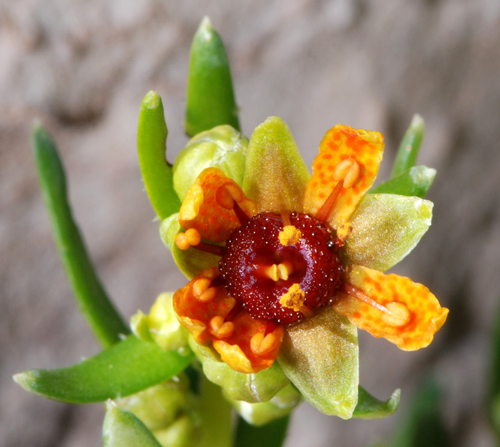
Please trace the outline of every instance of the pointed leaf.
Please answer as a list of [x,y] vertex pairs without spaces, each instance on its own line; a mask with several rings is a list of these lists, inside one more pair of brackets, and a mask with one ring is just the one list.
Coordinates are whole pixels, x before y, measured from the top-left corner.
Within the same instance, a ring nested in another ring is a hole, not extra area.
[[358,391],[358,401],[355,409],[353,415],[354,418],[372,419],[381,419],[393,415],[397,410],[400,403],[401,393],[400,389],[395,390],[391,396],[387,401],[381,401],[370,394],[363,387],[359,386]]
[[351,224],[353,229],[342,252],[342,256],[346,263],[360,265],[384,272],[399,262],[416,246],[431,224],[433,206],[432,202],[414,197],[410,197],[388,194],[370,194],[365,196],[352,217]]
[[277,117],[271,117],[255,129],[251,137],[247,154],[247,159],[243,185],[243,189],[247,196],[255,202],[259,212],[302,211],[305,188],[310,177],[309,172],[297,148],[292,135],[286,123]]
[[188,278],[192,279],[198,274],[207,269],[218,265],[220,257],[215,255],[197,250],[194,247],[187,250],[180,250],[177,246],[175,242],[176,235],[184,230],[178,221],[178,212],[163,221],[160,227],[160,235],[163,242],[171,252],[175,262],[180,271]]
[[106,402],[106,414],[103,426],[103,443],[104,447],[162,447],[155,437],[141,421],[130,412],[119,408],[113,401]]
[[228,124],[239,130],[238,110],[235,101],[231,73],[224,45],[219,35],[212,26],[209,19],[205,16],[192,42],[187,93],[186,132],[190,137],[219,125]]
[[415,165],[419,150],[423,139],[425,127],[423,118],[417,114],[413,116],[413,117],[409,127],[406,132],[401,142],[397,152],[391,176],[392,179],[399,176]]
[[243,181],[248,143],[248,139],[229,125],[223,125],[198,134],[188,142],[185,148],[181,151],[174,164],[173,170],[174,174],[173,180],[175,191],[183,202],[189,189],[194,183],[199,174],[206,168],[213,167],[221,169],[227,177],[231,178],[241,186]]
[[173,188],[173,175],[172,166],[166,161],[166,142],[168,131],[165,123],[163,107],[160,96],[155,91],[151,91],[144,97],[140,110],[138,126],[137,143],[140,166],[146,190],[151,203],[158,217],[163,220],[179,210],[180,202],[178,197]]
[[384,193],[388,194],[395,194],[407,196],[425,197],[433,182],[436,174],[436,170],[425,166],[415,166],[401,174],[400,176],[393,178],[373,188],[368,192],[372,194]]
[[189,349],[181,353],[174,351],[163,351],[154,343],[142,341],[132,335],[105,351],[91,358],[67,368],[47,370],[29,370],[14,376],[14,380],[26,390],[47,398],[72,403],[86,403],[101,402],[111,398],[118,398],[133,394],[166,380],[181,372],[189,364],[194,356]]
[[346,318],[336,313],[332,308],[328,307],[320,311],[314,316],[298,324],[287,328],[278,360],[285,373],[302,394],[305,400],[325,414],[338,416],[344,419],[349,419],[352,415],[358,399],[358,353],[357,330]]
[[50,217],[55,240],[59,255],[80,310],[100,343],[106,348],[119,341],[121,334],[128,334],[129,330],[116,309],[108,297],[96,274],[82,237],[73,217],[68,198],[66,181],[64,169],[56,147],[50,136],[41,126],[37,125],[33,128],[32,139],[33,152],[37,168],[40,186],[47,209]]

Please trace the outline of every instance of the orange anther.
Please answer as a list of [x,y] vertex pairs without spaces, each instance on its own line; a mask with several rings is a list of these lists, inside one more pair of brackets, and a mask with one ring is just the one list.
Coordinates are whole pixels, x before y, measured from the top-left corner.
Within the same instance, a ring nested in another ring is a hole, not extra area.
[[190,245],[185,236],[185,233],[179,233],[176,235],[175,242],[177,246],[180,250],[187,250],[190,246]]
[[218,338],[226,338],[231,336],[234,332],[234,324],[230,321],[224,321],[224,318],[221,316],[214,316],[210,321],[210,333]]
[[214,287],[210,287],[203,293],[198,297],[195,297],[201,302],[206,303],[212,301],[217,295],[217,289]]
[[194,295],[197,299],[207,291],[211,284],[211,279],[203,277],[201,278],[196,280],[193,284],[193,293]]
[[389,302],[384,306],[389,310],[390,314],[383,313],[381,317],[384,322],[390,326],[398,328],[407,325],[410,320],[410,312],[408,308],[405,304],[398,302]]
[[217,190],[216,197],[217,203],[222,207],[226,209],[234,209],[234,202],[239,202],[244,199],[244,195],[240,188],[236,184],[226,183]]
[[186,250],[192,246],[198,245],[201,241],[201,237],[199,232],[195,229],[191,228],[184,233],[180,233],[176,235],[175,242],[178,248],[182,250]]
[[270,333],[264,336],[264,333],[259,332],[254,335],[251,339],[250,343],[250,347],[253,353],[258,356],[264,356],[272,352],[276,347],[278,341],[274,333]]
[[360,172],[360,167],[356,160],[352,159],[347,159],[340,162],[336,167],[333,176],[334,180],[337,181],[344,180],[343,188],[349,188],[355,183],[359,176]]

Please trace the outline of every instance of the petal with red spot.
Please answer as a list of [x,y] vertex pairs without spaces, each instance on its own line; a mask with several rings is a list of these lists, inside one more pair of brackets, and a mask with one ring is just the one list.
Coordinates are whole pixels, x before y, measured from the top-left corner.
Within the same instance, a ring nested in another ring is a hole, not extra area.
[[336,229],[347,222],[362,197],[372,185],[378,171],[383,151],[383,136],[377,132],[367,131],[362,129],[356,130],[347,126],[337,125],[327,132],[320,144],[320,151],[313,163],[313,174],[307,185],[304,201],[304,209],[306,213],[316,215],[338,182],[343,180],[344,184],[328,215],[327,222],[331,227]]
[[347,316],[356,326],[369,332],[376,337],[384,337],[404,350],[415,350],[425,347],[431,343],[435,334],[445,322],[448,314],[448,309],[442,308],[434,295],[423,285],[415,283],[408,278],[392,274],[386,274],[364,267],[353,265],[348,268],[343,277],[344,282],[353,286],[377,303],[385,307],[390,312],[384,312],[341,291],[338,296],[338,300],[334,305],[336,312]]
[[226,177],[222,170],[215,168],[208,168],[201,172],[189,190],[179,212],[179,222],[185,229],[194,228],[199,232],[202,238],[217,242],[225,241],[231,232],[241,225],[233,209],[227,209],[221,205],[221,196],[219,190],[227,189],[229,196],[229,204],[234,199],[247,215],[251,217],[256,213],[255,204],[247,198],[236,182]]

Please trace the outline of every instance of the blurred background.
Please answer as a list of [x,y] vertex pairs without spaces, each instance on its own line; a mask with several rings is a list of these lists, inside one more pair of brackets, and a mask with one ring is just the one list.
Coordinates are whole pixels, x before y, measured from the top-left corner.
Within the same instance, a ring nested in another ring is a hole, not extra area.
[[172,161],[187,141],[182,130],[190,41],[203,16],[208,14],[225,42],[231,63],[243,132],[247,135],[271,114],[286,120],[309,166],[324,132],[337,123],[380,131],[386,135],[386,153],[379,181],[388,177],[396,147],[414,113],[419,112],[426,121],[426,133],[419,162],[439,170],[428,198],[435,202],[434,224],[415,251],[394,270],[428,286],[450,311],[449,320],[429,348],[415,353],[404,353],[391,344],[360,333],[361,383],[377,397],[387,399],[395,388],[403,389],[402,405],[397,415],[382,421],[343,420],[324,416],[305,403],[294,414],[287,447],[365,446],[387,437],[398,427],[417,383],[428,373],[435,374],[445,386],[445,420],[453,435],[453,446],[493,446],[483,412],[490,352],[490,332],[500,296],[500,8],[499,0],[397,0],[382,2],[363,0],[217,1],[93,0],[0,0],[0,446],[76,447],[100,445],[103,410],[100,405],[70,406],[30,395],[14,384],[10,376],[25,369],[67,366],[96,353],[100,349],[77,310],[58,258],[39,190],[29,144],[31,123],[39,118],[55,136],[65,164],[74,211],[102,281],[127,320],[138,308],[147,311],[159,293],[185,284],[159,238],[153,212],[144,193],[135,148],[137,116],[141,99],[152,88],[162,95],[169,129],[168,156]]

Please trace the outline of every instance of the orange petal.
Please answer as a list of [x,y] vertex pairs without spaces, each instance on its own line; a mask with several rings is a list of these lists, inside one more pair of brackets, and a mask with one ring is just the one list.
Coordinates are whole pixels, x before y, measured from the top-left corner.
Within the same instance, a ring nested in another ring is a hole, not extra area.
[[404,350],[415,350],[429,345],[433,339],[434,334],[439,330],[446,320],[448,309],[441,307],[437,299],[425,286],[413,282],[408,278],[392,274],[386,274],[364,267],[352,265],[343,276],[343,281],[359,289],[372,300],[388,309],[389,313],[384,312],[351,296],[344,293],[339,293],[338,300],[334,305],[335,310],[339,313],[347,316],[356,326],[369,332],[376,337],[384,337]]
[[267,320],[255,319],[251,317],[248,313],[242,311],[233,321],[235,330],[232,336],[223,340],[218,340],[214,339],[213,344],[214,348],[219,352],[223,361],[236,371],[246,373],[256,373],[271,366],[278,355],[282,343],[284,332],[283,326],[278,325],[267,335],[266,330],[269,324]]
[[226,177],[222,170],[215,168],[208,168],[201,172],[194,183],[188,191],[179,213],[179,223],[186,229],[193,228],[199,231],[202,238],[217,242],[225,241],[231,232],[241,225],[233,209],[227,209],[221,205],[221,194],[218,202],[217,193],[221,187],[232,191],[228,199],[230,205],[233,198],[248,216],[252,216],[257,212],[254,203],[248,199],[235,181]]
[[207,301],[204,294],[210,285],[210,283],[218,274],[218,268],[211,268],[204,271],[198,275],[183,288],[178,290],[174,295],[173,300],[174,309],[181,324],[189,330],[195,339],[197,343],[204,345],[210,342],[212,335],[210,334],[209,325],[212,318],[218,316],[225,318],[230,312],[236,303],[235,299],[228,296],[224,286],[220,286],[214,287],[216,293],[212,299]]
[[379,133],[360,129],[356,130],[347,126],[337,125],[328,131],[321,142],[319,152],[313,163],[313,174],[307,185],[304,201],[304,209],[306,213],[316,215],[338,182],[344,180],[344,185],[327,219],[328,226],[336,229],[347,222],[355,209],[360,199],[371,186],[377,174],[383,151],[383,136]]

